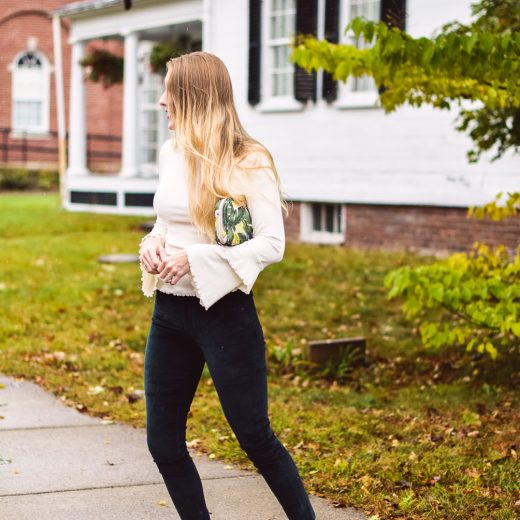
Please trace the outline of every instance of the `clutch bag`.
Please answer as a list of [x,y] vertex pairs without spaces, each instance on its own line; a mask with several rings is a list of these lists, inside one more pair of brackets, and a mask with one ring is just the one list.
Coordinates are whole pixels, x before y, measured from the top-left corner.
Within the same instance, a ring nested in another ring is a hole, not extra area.
[[247,206],[240,206],[232,197],[222,198],[217,200],[215,206],[215,236],[216,242],[220,245],[233,246],[245,242],[253,237],[253,228],[251,216]]

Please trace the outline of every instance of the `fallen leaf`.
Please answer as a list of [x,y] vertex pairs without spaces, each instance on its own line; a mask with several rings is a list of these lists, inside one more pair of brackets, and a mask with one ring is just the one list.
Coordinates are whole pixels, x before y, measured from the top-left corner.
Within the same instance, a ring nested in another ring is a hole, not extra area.
[[87,394],[92,395],[97,395],[103,392],[104,392],[105,388],[99,385],[93,387],[91,386],[87,392]]

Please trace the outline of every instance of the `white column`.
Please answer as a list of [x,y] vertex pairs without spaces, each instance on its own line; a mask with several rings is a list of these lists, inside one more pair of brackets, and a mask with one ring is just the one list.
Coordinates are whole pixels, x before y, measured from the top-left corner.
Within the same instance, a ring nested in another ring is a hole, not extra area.
[[70,97],[69,124],[69,163],[67,171],[67,175],[88,175],[87,162],[86,137],[85,87],[83,73],[83,69],[79,62],[84,56],[84,41],[77,41],[72,43],[71,74]]
[[122,147],[122,167],[120,175],[127,177],[133,177],[138,175],[138,143],[137,136],[138,130],[137,126],[138,122],[137,117],[137,84],[138,80],[137,69],[137,59],[138,37],[136,32],[124,33],[124,85],[123,100]]

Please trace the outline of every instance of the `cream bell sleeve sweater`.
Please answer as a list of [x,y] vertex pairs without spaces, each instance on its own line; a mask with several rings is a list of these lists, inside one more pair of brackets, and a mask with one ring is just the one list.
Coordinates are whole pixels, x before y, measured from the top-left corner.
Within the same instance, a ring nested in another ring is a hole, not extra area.
[[[160,237],[167,255],[176,253],[185,249],[191,270],[174,285],[163,282],[157,275],[149,274],[141,264],[143,294],[151,298],[156,290],[173,294],[197,297],[206,310],[227,293],[238,290],[249,293],[260,272],[268,265],[282,260],[285,247],[285,233],[280,198],[274,174],[269,168],[260,167],[249,172],[237,167],[232,174],[230,182],[236,193],[244,194],[252,218],[253,238],[236,246],[223,246],[211,243],[210,239],[194,226],[188,211],[188,197],[185,180],[186,171],[183,153],[168,141],[161,148],[159,158],[159,185],[153,200],[157,218],[152,229],[142,240],[150,236]],[[259,157],[256,152],[251,158],[258,164]]]
[[253,237],[245,242],[234,246],[226,246],[204,243],[190,244],[185,246],[194,287],[201,304],[207,309],[226,294],[237,289],[249,294],[260,272],[267,266],[282,260],[285,249],[285,232],[280,198],[274,174],[269,168],[261,168],[245,175],[240,175],[248,185],[254,186],[256,193],[249,194],[245,191],[246,202],[251,215],[253,227]]

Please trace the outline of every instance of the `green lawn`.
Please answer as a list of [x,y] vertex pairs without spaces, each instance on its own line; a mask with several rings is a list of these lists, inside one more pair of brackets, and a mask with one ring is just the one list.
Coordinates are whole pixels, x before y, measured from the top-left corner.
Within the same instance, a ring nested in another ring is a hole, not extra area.
[[[399,301],[386,301],[382,278],[395,266],[431,261],[408,253],[364,252],[346,248],[288,243],[283,261],[268,267],[255,283],[255,298],[270,354],[269,398],[271,425],[295,459],[310,492],[329,498],[339,506],[361,507],[371,518],[484,519],[512,519],[520,516],[519,403],[520,361],[515,358],[502,358],[496,362],[451,350],[431,352],[421,348],[416,324],[402,318]],[[154,302],[141,294],[139,265],[102,265],[96,262],[100,254],[123,252],[136,253],[143,233],[138,227],[146,218],[70,213],[60,210],[58,194],[0,193],[0,234],[3,244],[0,271],[0,372],[32,379],[86,413],[145,427],[145,400],[133,398],[132,391],[142,389],[143,353]],[[188,440],[216,459],[255,469],[238,445],[224,417],[206,368],[193,404],[188,427]],[[338,375],[338,381],[301,362],[306,340],[359,335],[366,336],[369,365]]]

